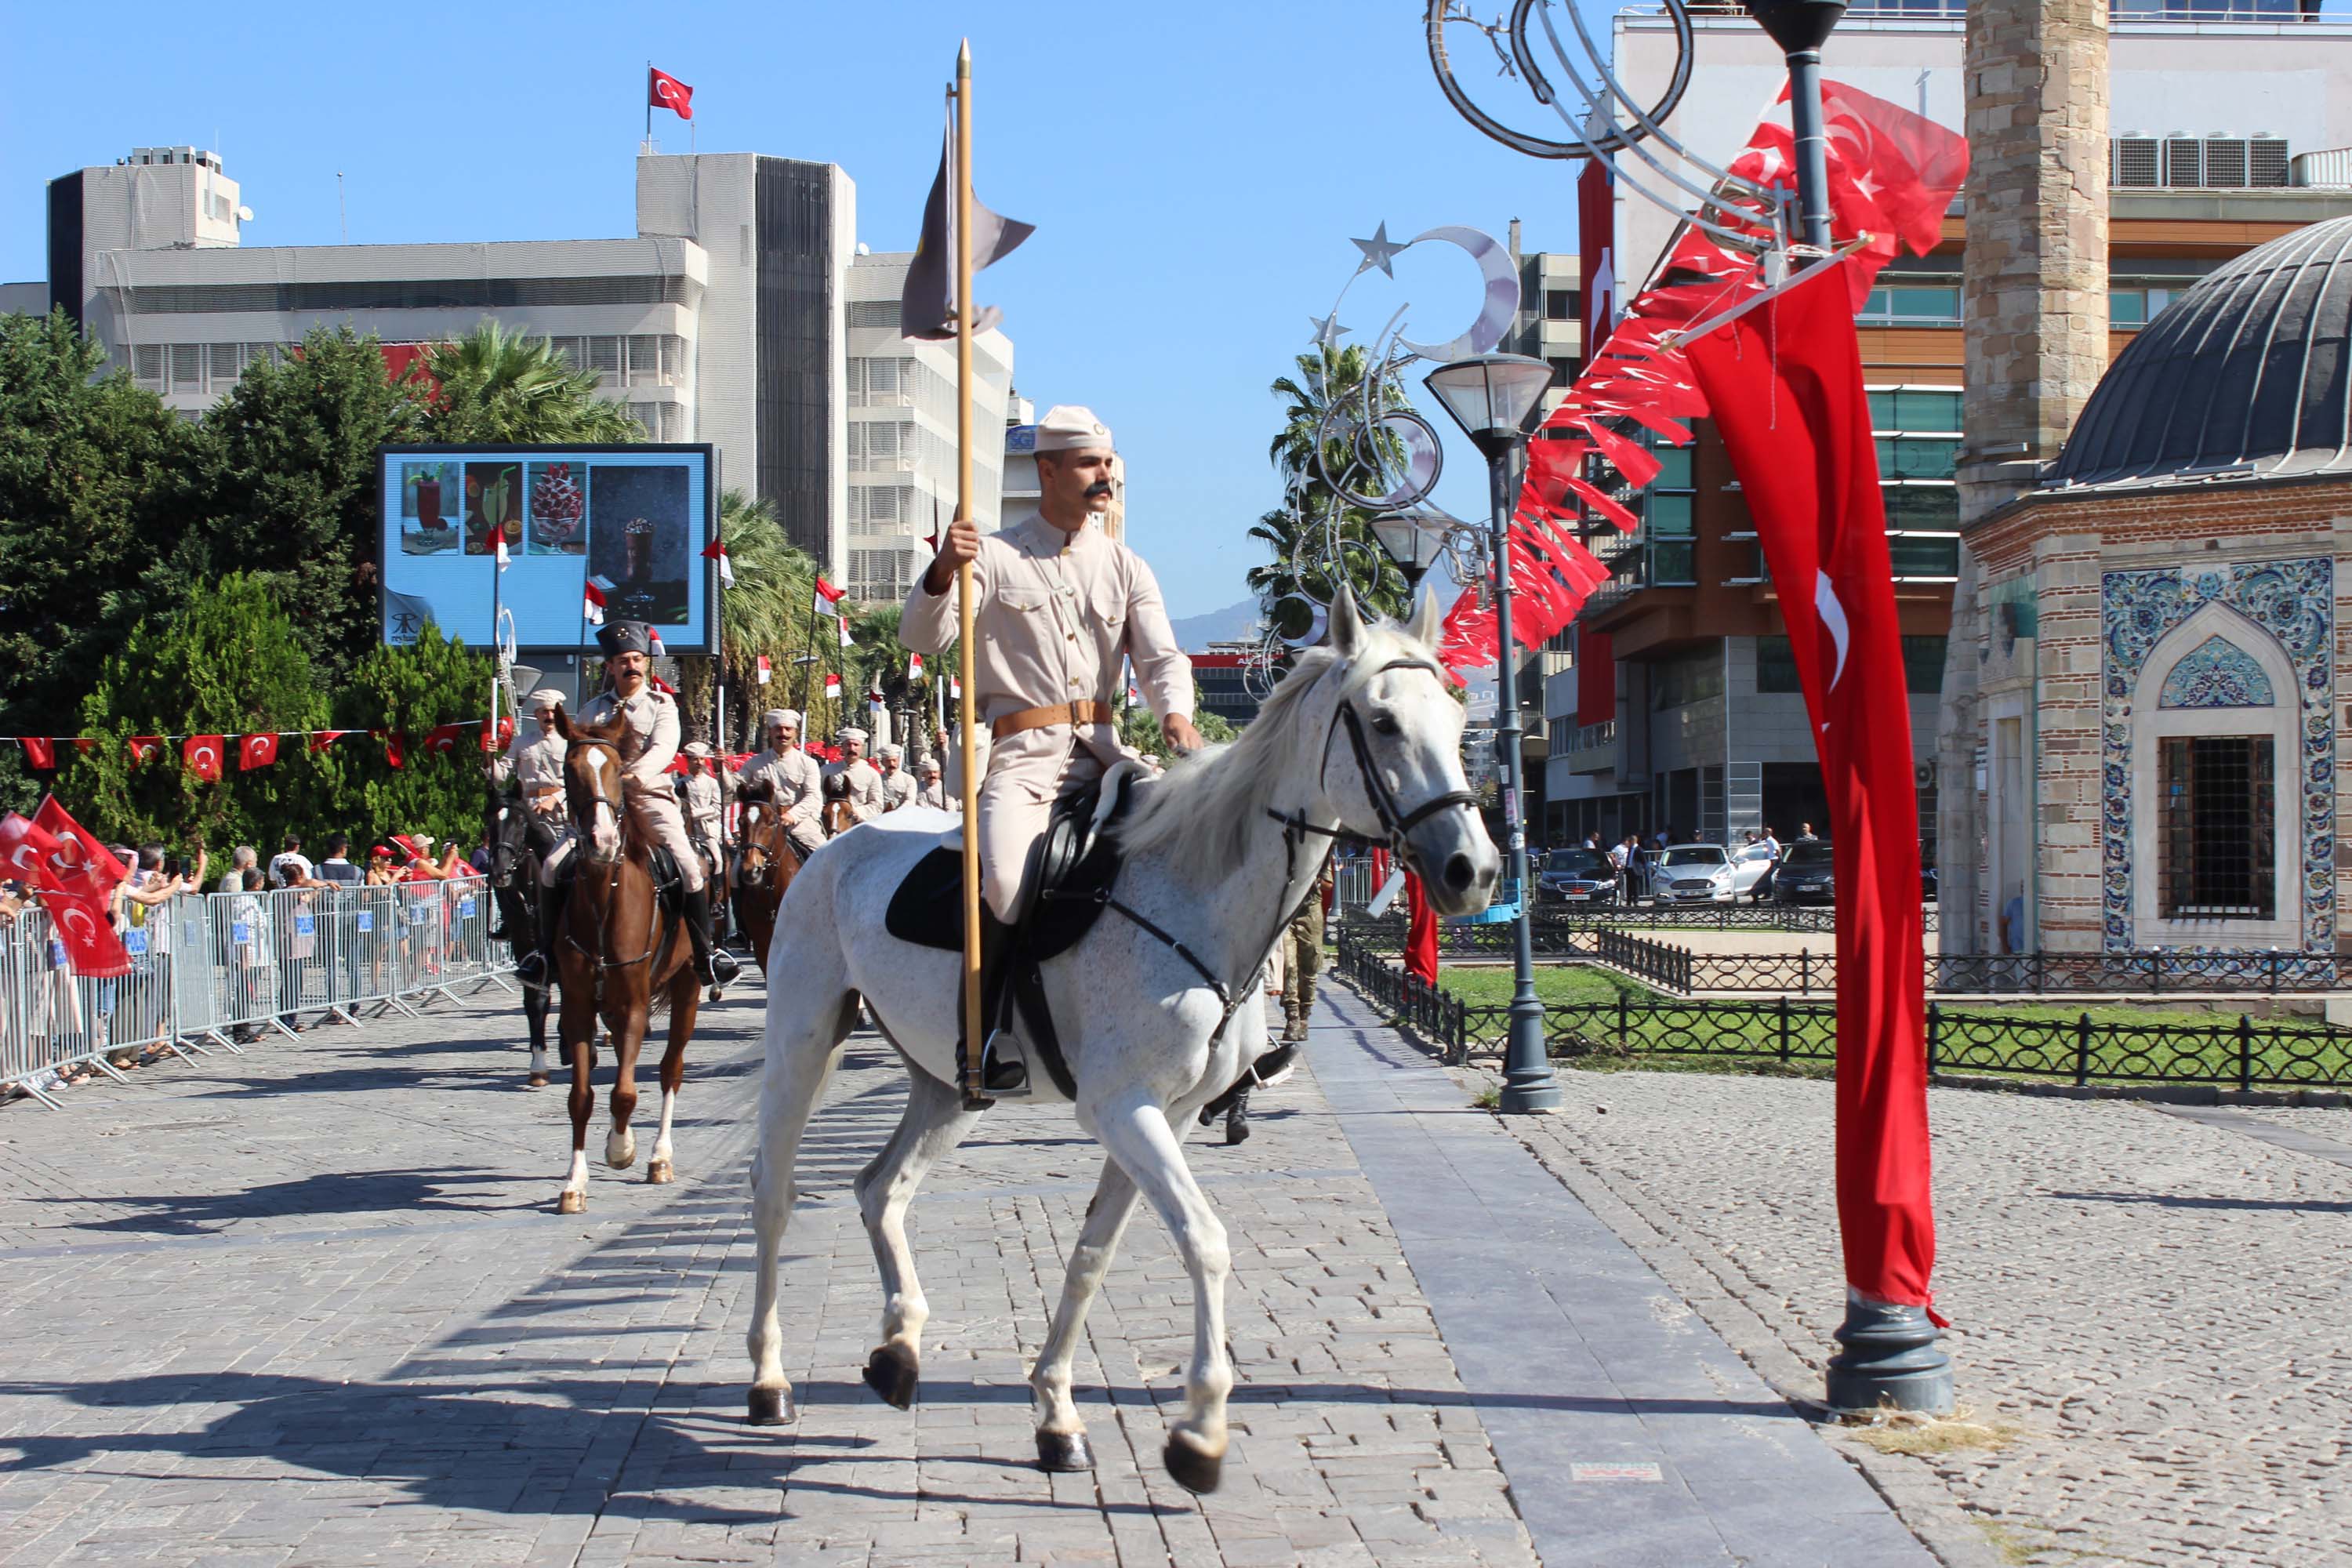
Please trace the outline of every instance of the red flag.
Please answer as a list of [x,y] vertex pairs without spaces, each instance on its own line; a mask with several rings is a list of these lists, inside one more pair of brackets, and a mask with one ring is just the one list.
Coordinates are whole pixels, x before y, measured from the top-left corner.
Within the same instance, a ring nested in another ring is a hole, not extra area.
[[341,737],[351,731],[328,730],[311,733],[309,749],[314,754],[328,750]]
[[26,755],[29,766],[37,771],[54,771],[57,766],[54,742],[47,737],[23,736],[18,739]]
[[437,754],[447,754],[455,750],[462,725],[450,722],[436,725],[427,732],[425,742],[426,751]]
[[604,617],[604,614],[606,602],[606,590],[612,585],[609,581],[600,576],[591,576],[585,580],[583,586],[584,600],[583,616],[591,624],[601,625]]
[[755,661],[757,683],[763,686],[771,682],[772,676],[772,668],[770,657],[763,654],[757,657]]
[[652,108],[669,108],[682,120],[691,121],[692,117],[691,104],[692,88],[657,68],[649,67],[647,104]]
[[814,594],[813,597],[813,614],[820,616],[837,614],[838,601],[845,595],[845,589],[835,587],[819,575],[814,581]]
[[1910,719],[1876,458],[1844,264],[1689,344],[1688,353],[1734,467],[1779,595],[1828,794],[1838,896],[1836,1185],[1848,1284],[1881,1301],[1928,1306],[1935,1247],[1927,1110],[1920,874]]
[[51,835],[57,842],[41,879],[46,888],[71,894],[104,900],[131,871],[82,826],[52,795],[45,797],[33,818],[34,825]]
[[718,569],[720,581],[723,586],[732,588],[735,584],[734,574],[726,547],[722,540],[714,537],[701,552],[704,558],[714,559],[718,562]]
[[924,678],[924,668],[920,653],[910,653],[908,663],[908,678],[910,682],[921,682]]
[[32,883],[40,881],[45,868],[58,847],[56,837],[28,818],[12,811],[0,817],[0,877]]
[[666,650],[657,627],[647,627],[649,645],[649,653],[651,657],[658,658],[666,656]]
[[384,742],[385,760],[389,766],[397,769],[404,768],[404,747],[403,736],[397,731],[376,731],[370,733],[382,736]]
[[502,715],[499,720],[495,730],[485,724],[481,737],[481,748],[486,754],[495,754],[504,749],[511,741],[514,731],[513,717]]
[[247,771],[272,764],[278,760],[279,736],[275,733],[246,734],[239,740],[239,771]]
[[1404,891],[1409,911],[1408,932],[1403,954],[1405,969],[1433,986],[1437,983],[1439,972],[1437,921],[1418,875],[1406,871]]
[[133,736],[128,740],[127,746],[132,767],[136,767],[142,764],[159,751],[163,741],[161,736],[151,735],[147,736]]
[[842,692],[842,684],[840,675],[828,672],[824,681],[824,691],[826,698],[832,700],[838,700]]
[[187,736],[183,746],[184,765],[198,778],[206,782],[218,782],[222,776],[225,750],[225,738],[218,734]]
[[497,571],[503,572],[511,563],[506,538],[504,523],[500,522],[492,525],[493,552]]
[[839,646],[845,648],[853,647],[855,644],[851,633],[849,617],[845,615],[837,617],[838,623]]

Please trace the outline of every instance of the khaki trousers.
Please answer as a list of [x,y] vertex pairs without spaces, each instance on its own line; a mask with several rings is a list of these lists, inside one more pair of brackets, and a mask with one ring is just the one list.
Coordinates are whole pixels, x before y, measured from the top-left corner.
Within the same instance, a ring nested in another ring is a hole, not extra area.
[[1103,774],[1105,766],[1087,750],[1075,744],[1069,728],[1058,726],[1008,737],[994,746],[979,794],[977,828],[982,893],[999,921],[1011,924],[1019,911],[1039,843],[1057,799],[1079,790]]
[[1322,966],[1325,919],[1318,890],[1310,894],[1305,910],[1289,924],[1278,946],[1286,962],[1282,993],[1286,1016],[1302,1016],[1312,1011],[1316,990],[1316,977]]

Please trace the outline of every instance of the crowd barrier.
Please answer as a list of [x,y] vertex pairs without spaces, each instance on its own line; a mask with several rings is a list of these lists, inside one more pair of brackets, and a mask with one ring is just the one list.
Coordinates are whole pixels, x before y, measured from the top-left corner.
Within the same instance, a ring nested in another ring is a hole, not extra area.
[[418,1000],[464,984],[476,991],[515,967],[506,943],[490,939],[494,901],[482,877],[467,876],[445,880],[342,889],[294,889],[183,896],[147,910],[123,934],[131,971],[121,978],[96,979],[73,975],[43,910],[29,907],[0,932],[0,1087],[20,1087],[46,1102],[58,1073],[80,1064],[119,1078],[108,1057],[158,1047],[184,1055],[233,1052],[267,1031],[291,1036],[302,1016],[336,1015],[352,1023],[389,1011],[414,1016]]

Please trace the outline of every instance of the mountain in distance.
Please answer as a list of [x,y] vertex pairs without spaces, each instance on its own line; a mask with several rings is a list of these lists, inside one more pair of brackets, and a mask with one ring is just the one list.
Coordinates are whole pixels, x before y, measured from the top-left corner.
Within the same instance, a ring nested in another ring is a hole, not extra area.
[[1253,637],[1258,626],[1260,611],[1255,598],[1250,598],[1214,611],[1171,620],[1171,624],[1178,647],[1188,651],[1204,651],[1212,642],[1234,641]]

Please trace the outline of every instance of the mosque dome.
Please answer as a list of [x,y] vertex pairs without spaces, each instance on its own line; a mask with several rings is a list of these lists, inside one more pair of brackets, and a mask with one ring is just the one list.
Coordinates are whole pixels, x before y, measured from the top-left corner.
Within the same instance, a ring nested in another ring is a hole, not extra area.
[[2305,226],[2232,259],[2184,291],[2132,340],[2097,384],[2047,482],[2053,485],[2141,486],[2200,478],[2261,479],[2352,471],[2352,216]]

